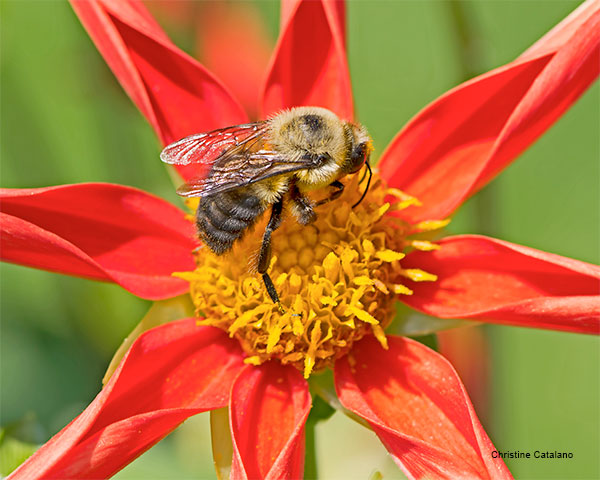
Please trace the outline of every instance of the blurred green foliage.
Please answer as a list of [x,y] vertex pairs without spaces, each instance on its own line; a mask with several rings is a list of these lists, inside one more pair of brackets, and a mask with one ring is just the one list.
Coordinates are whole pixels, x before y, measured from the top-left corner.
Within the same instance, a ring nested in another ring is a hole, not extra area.
[[[66,2],[46,1],[3,1],[1,21],[1,183],[3,187],[31,187],[91,181],[103,181],[133,185],[179,203],[158,157],[159,145],[151,129],[120,88]],[[1,265],[1,423],[5,425],[33,413],[45,439],[60,429],[94,397],[112,353],[150,306],[117,287],[5,264]],[[600,351],[597,338],[519,328],[490,326],[493,395],[490,418],[482,420],[498,450],[565,450],[575,452],[572,460],[507,460],[510,470],[519,478],[599,478]],[[490,193],[493,234],[500,238],[594,263],[599,263],[599,90],[597,84],[541,139],[495,181]],[[379,153],[396,132],[423,106],[462,80],[458,47],[446,1],[350,1],[348,7],[349,55],[358,115],[373,135]],[[511,60],[576,7],[578,1],[477,1],[464,3],[478,43],[481,66],[487,70]],[[403,478],[371,433],[337,415],[316,427],[320,478],[365,478],[377,469],[387,478]],[[206,417],[199,416],[119,474],[119,478],[213,477]],[[452,233],[482,233],[483,220],[475,197],[460,210],[450,227]],[[270,33],[276,35],[278,5],[273,2],[258,2]],[[173,36],[184,48],[193,44],[191,31],[179,31]]]

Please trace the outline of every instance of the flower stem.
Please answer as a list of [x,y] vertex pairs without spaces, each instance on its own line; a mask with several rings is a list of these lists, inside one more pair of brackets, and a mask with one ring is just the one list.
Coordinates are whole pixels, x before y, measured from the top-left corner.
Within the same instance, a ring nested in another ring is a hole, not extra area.
[[462,82],[477,75],[484,71],[483,63],[483,58],[480,40],[473,19],[472,7],[470,3],[459,0],[449,0],[446,4],[449,10],[451,25],[454,33]]
[[317,480],[318,477],[317,472],[316,453],[315,430],[316,424],[319,422],[311,419],[310,414],[305,425],[305,459],[304,478],[307,480]]
[[315,428],[318,423],[331,417],[335,410],[318,395],[313,395],[313,402],[312,407],[305,425],[305,463],[304,480],[318,480],[316,453]]
[[[448,9],[451,27],[455,37],[461,81],[467,80],[485,71],[484,58],[481,39],[478,33],[472,3],[461,0],[449,0],[448,2],[444,2]],[[499,217],[498,212],[498,199],[499,193],[497,185],[490,184],[480,191],[473,200],[475,209],[476,226],[479,233],[488,235],[497,236],[496,221]]]
[[[478,75],[487,70],[481,38],[478,31],[473,2],[461,0],[450,0],[446,3],[449,13],[451,27],[454,31],[461,81],[465,81]],[[474,221],[477,232],[491,236],[498,236],[499,232],[497,221],[499,217],[499,194],[498,183],[490,183],[473,197]],[[486,418],[489,411],[488,394],[490,390],[489,378],[484,371],[479,371],[476,382],[480,385],[474,388],[472,380],[468,388],[478,393],[476,408],[478,413],[484,424],[488,423]],[[471,339],[463,333],[462,344],[473,342],[473,348],[480,341],[484,351],[488,334],[487,327],[475,327],[480,329],[481,337],[475,336],[475,340]],[[473,353],[471,361],[486,364],[490,359],[490,352],[485,350],[480,359]]]

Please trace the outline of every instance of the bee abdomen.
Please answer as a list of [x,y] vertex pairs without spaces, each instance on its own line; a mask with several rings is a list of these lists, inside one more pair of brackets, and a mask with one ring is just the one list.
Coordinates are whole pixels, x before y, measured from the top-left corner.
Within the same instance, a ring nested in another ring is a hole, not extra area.
[[220,255],[230,250],[236,240],[242,237],[246,230],[256,222],[258,216],[264,212],[265,208],[256,196],[233,191],[235,192],[226,192],[208,197],[201,198],[197,212],[196,221],[199,235],[202,241],[210,248],[213,253]]

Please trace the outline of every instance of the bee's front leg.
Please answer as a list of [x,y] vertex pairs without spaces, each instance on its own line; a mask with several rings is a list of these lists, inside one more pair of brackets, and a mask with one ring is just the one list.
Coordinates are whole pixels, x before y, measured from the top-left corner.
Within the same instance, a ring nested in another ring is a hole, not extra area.
[[291,208],[293,214],[301,225],[307,225],[313,222],[316,218],[316,214],[314,210],[315,203],[300,193],[295,183],[291,183],[289,189],[289,195],[292,202]]
[[318,202],[317,202],[316,206],[321,206],[319,205],[325,204],[340,197],[344,191],[345,185],[339,181],[335,180],[328,186],[336,188],[337,190],[333,192],[330,196]]

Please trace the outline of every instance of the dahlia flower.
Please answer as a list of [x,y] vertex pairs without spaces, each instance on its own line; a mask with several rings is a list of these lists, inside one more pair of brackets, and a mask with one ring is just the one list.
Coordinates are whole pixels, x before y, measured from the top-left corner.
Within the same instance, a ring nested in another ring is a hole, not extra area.
[[[512,62],[459,85],[425,107],[398,134],[381,155],[373,185],[358,208],[352,208],[361,194],[358,176],[348,180],[344,195],[319,212],[316,224],[303,228],[288,218],[274,236],[270,274],[287,309],[284,314],[271,301],[257,277],[240,258],[255,247],[261,227],[238,244],[230,255],[216,257],[199,246],[190,217],[194,204],[182,210],[153,195],[127,186],[95,183],[0,191],[3,261],[117,284],[138,297],[158,301],[189,294],[196,310],[193,317],[170,321],[132,337],[94,402],[15,471],[9,478],[98,478],[113,475],[195,413],[227,407],[232,456],[215,459],[218,476],[238,479],[303,477],[305,424],[315,395],[371,427],[408,478],[511,478],[479,421],[459,377],[445,357],[406,336],[406,319],[395,313],[398,301],[429,316],[594,334],[600,329],[600,267],[480,235],[442,236],[449,217],[467,199],[494,178],[565,112],[599,75],[600,5],[589,0]],[[72,6],[111,69],[165,146],[187,135],[249,121],[246,112],[213,73],[175,47],[142,4],[134,1],[72,0]],[[282,1],[281,31],[260,96],[260,116],[264,118],[283,109],[303,105],[326,107],[343,119],[355,119],[345,43],[345,7],[342,1]],[[177,169],[184,181],[195,174],[193,165]],[[320,380],[332,369],[335,390]]]

